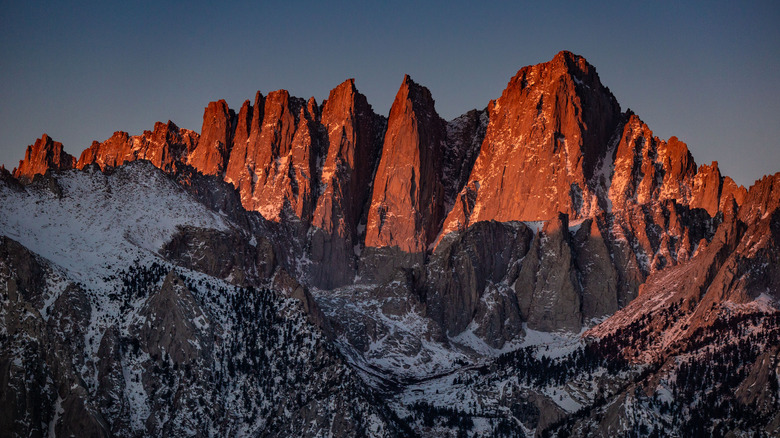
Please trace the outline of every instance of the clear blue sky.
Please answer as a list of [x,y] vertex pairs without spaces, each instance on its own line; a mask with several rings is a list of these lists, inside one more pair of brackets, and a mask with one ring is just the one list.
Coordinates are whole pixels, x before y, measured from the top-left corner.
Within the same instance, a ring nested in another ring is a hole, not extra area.
[[94,140],[104,140],[120,129],[135,135],[153,127],[154,122],[171,120],[183,127],[200,131],[203,109],[209,101],[225,98],[233,109],[256,94],[283,88],[300,97],[326,98],[330,89],[351,76],[377,112],[386,115],[405,72],[432,91],[439,113],[448,120],[498,97],[518,68],[549,60],[562,48],[587,57],[621,104],[637,113],[661,139],[675,135],[688,143],[698,164],[718,160],[722,171],[747,186],[762,175],[780,170],[780,7],[777,2],[644,2],[633,6],[623,2],[504,2],[449,1],[445,2],[199,2],[49,2],[0,0],[0,162],[12,169],[23,156],[24,148],[45,132],[65,145],[66,150],[76,156]]

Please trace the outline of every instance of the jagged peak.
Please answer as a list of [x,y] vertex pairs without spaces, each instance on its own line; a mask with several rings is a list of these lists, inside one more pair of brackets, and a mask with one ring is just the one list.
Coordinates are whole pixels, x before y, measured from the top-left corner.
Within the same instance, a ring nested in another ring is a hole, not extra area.
[[420,100],[426,101],[428,100],[433,101],[430,91],[425,87],[413,81],[410,75],[406,74],[399,90],[398,95],[402,95],[416,102]]
[[595,68],[582,56],[564,50],[555,55],[550,61],[533,65],[522,67],[515,76],[511,78],[504,92],[502,97],[533,86],[541,86],[546,87],[562,78],[568,78],[572,88],[577,94],[588,93],[606,94],[617,106],[617,101],[608,89],[602,85]]
[[592,72],[595,73],[595,67],[590,64],[583,56],[575,54],[569,51],[563,50],[554,56],[550,63],[554,66],[559,67],[563,67],[569,74],[582,75],[588,75]]
[[355,78],[348,78],[340,84],[331,90],[329,100],[335,95],[342,94],[356,94],[358,91],[355,85]]
[[31,181],[36,174],[45,174],[47,170],[65,170],[73,168],[77,159],[64,151],[62,143],[53,140],[48,134],[44,133],[41,138],[36,140],[34,144],[27,147],[24,159],[19,161],[19,167],[13,170],[13,176],[18,179],[26,181]]
[[214,116],[220,113],[224,113],[227,114],[233,111],[229,107],[227,103],[224,99],[221,99],[216,101],[212,101],[208,103],[204,110],[204,119],[208,115]]
[[[316,100],[312,95],[307,102],[306,107],[306,118],[312,120],[316,120],[319,116],[319,108]],[[303,108],[302,113],[303,115]]]
[[407,108],[416,113],[424,114],[435,119],[440,118],[435,109],[435,102],[429,89],[415,82],[411,78],[407,73],[404,78],[391,108],[391,118],[394,111],[402,111],[406,112]]
[[282,112],[289,111],[298,123],[301,108],[307,105],[307,101],[305,99],[293,96],[286,89],[281,89],[269,92],[265,99],[266,105],[278,106]]
[[170,130],[172,131],[179,130],[179,128],[175,123],[170,120],[169,119],[166,123],[159,121],[155,123],[154,129],[155,131],[160,130]]
[[320,111],[322,116],[325,117],[326,113],[329,113],[331,118],[334,114],[341,114],[337,117],[342,117],[346,114],[350,113],[354,114],[358,112],[367,111],[373,114],[373,109],[367,100],[366,96],[359,92],[355,84],[355,78],[349,78],[331,90],[327,99],[322,104]]

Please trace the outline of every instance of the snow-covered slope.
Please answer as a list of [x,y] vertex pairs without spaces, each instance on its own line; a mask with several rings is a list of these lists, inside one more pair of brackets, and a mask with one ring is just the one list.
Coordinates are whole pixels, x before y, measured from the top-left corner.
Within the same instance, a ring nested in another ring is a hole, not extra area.
[[[0,231],[1,338],[0,359],[6,370],[0,379],[6,395],[0,402],[2,428],[24,434],[111,436],[326,436],[382,436],[396,434],[399,426],[392,423],[393,414],[351,370],[307,312],[306,296],[276,281],[286,275],[279,269],[272,278],[260,279],[242,274],[245,283],[238,285],[175,264],[164,258],[162,248],[184,228],[222,233],[237,227],[221,215],[208,210],[165,174],[148,163],[137,161],[109,172],[70,171],[47,176],[26,187],[0,181]],[[229,254],[216,254],[217,259],[226,259]],[[217,252],[219,245],[204,249]]]
[[230,226],[225,218],[207,209],[197,202],[178,185],[148,162],[138,160],[109,173],[97,171],[63,172],[54,179],[27,186],[25,190],[15,190],[6,185],[0,185],[0,195],[4,202],[0,215],[0,228],[3,234],[17,241],[34,252],[66,270],[73,280],[94,287],[102,286],[102,279],[120,269],[126,269],[137,260],[152,261],[166,242],[177,232],[177,228],[186,225],[223,231]]

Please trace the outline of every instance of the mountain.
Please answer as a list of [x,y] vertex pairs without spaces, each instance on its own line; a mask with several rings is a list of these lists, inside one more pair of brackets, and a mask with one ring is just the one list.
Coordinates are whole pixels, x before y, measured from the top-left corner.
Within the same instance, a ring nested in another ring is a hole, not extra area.
[[[104,173],[91,166],[84,171],[60,174],[47,183],[41,180],[22,188],[2,184],[3,208],[0,271],[6,285],[3,295],[3,425],[9,430],[37,435],[68,434],[97,436],[255,434],[316,436],[329,429],[338,435],[391,434],[395,427],[388,420],[389,411],[365,386],[327,340],[328,336],[306,312],[310,297],[285,271],[275,266],[271,246],[199,202],[180,185],[147,162],[136,161]],[[53,194],[50,185],[60,188]]]
[[64,170],[71,169],[75,166],[76,162],[74,157],[64,152],[62,144],[53,140],[48,135],[44,135],[33,144],[27,147],[24,159],[20,161],[18,168],[14,169],[13,173],[13,177],[21,181],[30,182],[37,174],[45,174],[47,170]]
[[698,166],[685,143],[676,138],[660,140],[635,113],[624,111],[585,58],[563,50],[548,62],[519,69],[499,98],[448,122],[439,117],[431,91],[405,75],[387,118],[376,114],[352,78],[335,87],[321,104],[279,90],[245,101],[237,112],[221,100],[207,104],[200,134],[164,122],[136,137],[120,132],[87,148],[77,161],[46,135],[31,146],[13,174],[0,169],[3,299],[3,425],[22,434],[87,430],[97,435],[180,434],[335,436],[608,436],[773,435],[780,432],[777,339],[780,291],[780,174],[766,177],[747,190],[720,172],[717,162]]

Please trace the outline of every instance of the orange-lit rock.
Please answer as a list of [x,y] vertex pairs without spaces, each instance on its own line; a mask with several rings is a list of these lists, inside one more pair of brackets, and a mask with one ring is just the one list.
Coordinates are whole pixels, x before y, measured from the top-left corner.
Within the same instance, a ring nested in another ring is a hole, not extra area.
[[327,149],[320,179],[322,190],[318,200],[312,223],[315,227],[344,236],[350,235],[353,239],[359,221],[362,209],[369,195],[373,169],[380,151],[377,139],[379,135],[378,117],[374,114],[364,95],[360,94],[355,87],[354,80],[350,79],[332,90],[323,107],[321,122],[327,133]]
[[20,161],[18,168],[14,169],[13,174],[14,177],[24,182],[31,181],[36,174],[45,174],[47,170],[65,170],[73,168],[76,162],[74,157],[65,152],[62,144],[51,139],[47,134],[43,134],[34,144],[27,147],[24,159]]
[[186,162],[190,153],[198,142],[199,135],[193,131],[178,128],[172,121],[167,123],[157,122],[153,131],[146,131],[140,136],[130,136],[127,132],[117,131],[108,139],[102,143],[94,142],[90,147],[83,151],[76,165],[80,169],[89,164],[96,164],[103,168],[107,166],[116,167],[133,160],[142,159],[150,161],[157,167],[167,171],[173,171],[178,163]]
[[257,151],[262,123],[265,100],[264,96],[258,91],[255,98],[254,105],[250,107],[246,101],[239,112],[234,142],[224,176],[225,181],[231,183],[238,189],[243,203],[247,209],[251,209],[254,186],[256,175],[254,171],[256,167]]
[[740,185],[738,186],[731,177],[724,176],[722,182],[720,204],[719,209],[722,211],[726,209],[726,204],[731,196],[733,198],[737,205],[742,205],[747,195],[747,191],[745,187]]
[[204,112],[202,129],[198,145],[189,157],[189,164],[204,174],[221,176],[227,165],[232,144],[235,118],[235,113],[227,107],[227,103],[223,100],[215,102],[210,102]]
[[719,210],[719,201],[722,178],[718,166],[717,162],[712,162],[711,166],[703,165],[700,166],[694,179],[693,194],[690,204],[692,208],[704,208],[711,216],[715,216]]
[[466,186],[460,193],[445,222],[443,234],[482,220],[544,220],[554,218],[560,210],[575,218],[587,216],[597,208],[598,202],[595,194],[588,184],[600,159],[605,155],[609,141],[620,119],[620,108],[610,92],[602,86],[594,68],[581,57],[562,51],[550,62],[522,68],[511,80],[500,98],[488,105],[489,121],[486,135]]
[[668,199],[674,199],[685,205],[691,200],[692,179],[696,173],[696,165],[686,145],[675,137],[671,137],[667,143],[654,136],[648,126],[635,115],[630,114],[624,128],[615,153],[614,168],[609,194],[612,211],[630,208],[630,204],[644,204],[654,201],[662,201]]
[[312,221],[313,228],[311,236],[311,258],[314,264],[311,270],[312,281],[326,287],[350,283],[354,277],[355,265],[355,248],[360,238],[358,230],[364,208],[370,196],[373,173],[381,149],[382,119],[374,113],[365,96],[359,93],[355,87],[354,80],[350,79],[333,89],[323,105],[321,123],[324,133],[322,154],[324,158],[319,184],[319,193]]
[[380,161],[374,180],[371,204],[368,216],[365,245],[369,247],[395,247],[407,253],[424,253],[437,234],[444,211],[444,195],[442,181],[442,155],[446,133],[445,123],[434,110],[434,102],[428,89],[417,84],[407,75],[404,79],[391,108]]
[[[245,117],[240,118],[236,136],[238,140],[227,164],[226,180],[238,188],[245,208],[257,211],[270,220],[278,221],[286,204],[291,212],[306,221],[310,220],[314,202],[314,194],[312,190],[318,145],[316,124],[319,116],[317,104],[312,98],[308,103],[302,99],[291,97],[287,91],[279,90],[268,94],[265,98],[258,92],[250,122],[248,107],[242,108]],[[245,132],[246,125],[250,126],[247,137]]]

